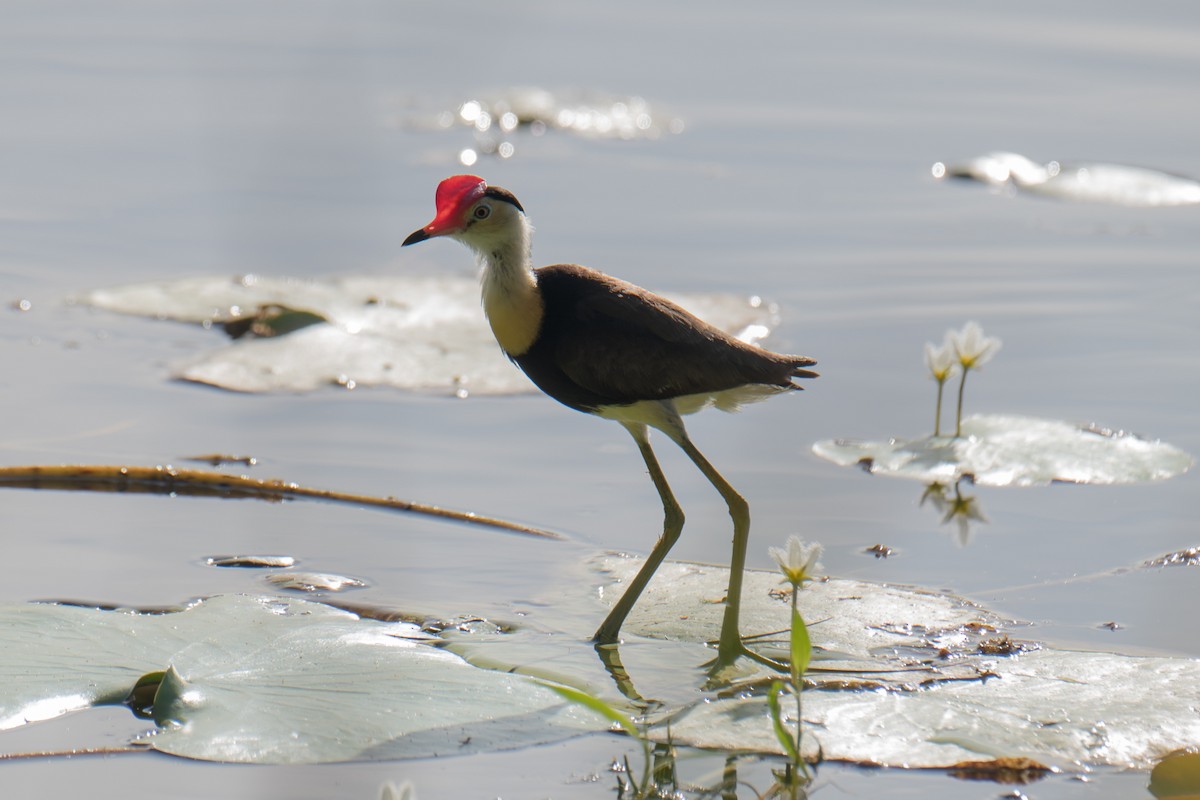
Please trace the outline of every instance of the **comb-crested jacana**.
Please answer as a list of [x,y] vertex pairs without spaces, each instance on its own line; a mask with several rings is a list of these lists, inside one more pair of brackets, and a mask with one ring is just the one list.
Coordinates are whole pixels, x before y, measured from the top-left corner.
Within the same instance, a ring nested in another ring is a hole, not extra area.
[[546,394],[571,408],[618,422],[632,435],[660,496],[665,514],[663,532],[637,573],[593,636],[598,644],[616,643],[623,622],[682,531],[685,517],[666,480],[649,442],[648,427],[660,430],[685,452],[726,501],[734,528],[729,583],[716,663],[728,665],[745,652],[737,625],[750,520],[748,504],[699,451],[687,435],[682,416],[711,405],[729,411],[748,401],[799,388],[792,379],[817,377],[807,367],[816,363],[809,357],[777,354],[741,341],[653,293],[577,264],[560,264],[533,269],[531,263],[531,225],[515,195],[476,176],[460,175],[444,179],[437,188],[435,220],[405,238],[404,246],[445,235],[474,250],[482,267],[482,302],[495,337],[504,352]]

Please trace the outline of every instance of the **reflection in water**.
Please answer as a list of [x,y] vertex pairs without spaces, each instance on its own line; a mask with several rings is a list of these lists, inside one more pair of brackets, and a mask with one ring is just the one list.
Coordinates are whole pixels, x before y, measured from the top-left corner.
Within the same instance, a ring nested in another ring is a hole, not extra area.
[[760,756],[730,754],[725,757],[720,777],[715,784],[692,784],[681,781],[676,749],[669,745],[660,744],[655,746],[653,755],[652,780],[644,794],[633,783],[634,774],[627,757],[612,761],[611,770],[617,777],[617,800],[643,800],[650,797],[683,798],[686,792],[695,793],[695,797],[712,798],[722,800],[738,800],[738,786],[748,789],[752,796],[766,800],[806,800],[808,793],[807,782],[796,782],[791,765],[769,771],[774,781],[761,793],[744,777],[739,777],[739,762],[759,760]]
[[953,493],[947,484],[935,481],[926,486],[919,503],[923,507],[927,502],[942,514],[941,524],[946,524],[954,520],[957,527],[957,538],[960,546],[965,546],[970,540],[970,525],[972,521],[986,524],[988,520],[983,516],[977,497],[964,495],[961,490],[961,485],[964,479],[959,479],[953,485]]
[[637,708],[644,710],[648,710],[657,704],[657,701],[649,700],[639,693],[621,659],[618,644],[614,643],[607,644],[595,643],[594,648],[606,672],[613,681],[619,692]]

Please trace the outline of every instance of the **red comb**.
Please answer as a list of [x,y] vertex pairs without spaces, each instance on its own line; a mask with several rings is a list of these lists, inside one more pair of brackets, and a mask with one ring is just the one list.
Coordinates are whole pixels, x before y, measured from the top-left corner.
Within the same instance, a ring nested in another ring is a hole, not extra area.
[[480,177],[472,175],[457,175],[445,179],[438,185],[435,198],[437,212],[435,218],[424,230],[431,235],[437,235],[449,229],[456,228],[460,225],[466,208],[483,194],[487,186],[486,182]]
[[445,179],[441,181],[436,191],[436,204],[439,214],[446,205],[461,205],[466,202],[472,202],[486,190],[486,183],[482,178],[472,175],[457,175]]

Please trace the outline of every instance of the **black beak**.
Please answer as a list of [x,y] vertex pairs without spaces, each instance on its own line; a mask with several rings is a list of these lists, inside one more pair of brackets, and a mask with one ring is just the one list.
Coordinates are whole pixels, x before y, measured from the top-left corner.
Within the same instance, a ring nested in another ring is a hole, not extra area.
[[411,234],[403,241],[402,246],[406,246],[421,242],[431,238],[429,234],[422,228],[415,231]]

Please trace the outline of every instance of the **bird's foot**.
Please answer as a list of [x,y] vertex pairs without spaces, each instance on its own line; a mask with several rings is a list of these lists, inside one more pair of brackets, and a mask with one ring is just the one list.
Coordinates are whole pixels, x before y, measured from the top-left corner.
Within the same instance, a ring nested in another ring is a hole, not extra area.
[[721,678],[728,678],[739,659],[745,658],[770,669],[784,674],[788,673],[788,665],[763,655],[749,648],[739,635],[735,638],[723,638],[718,644],[718,656],[706,665],[710,681],[721,682]]

